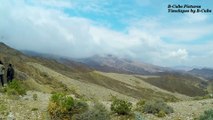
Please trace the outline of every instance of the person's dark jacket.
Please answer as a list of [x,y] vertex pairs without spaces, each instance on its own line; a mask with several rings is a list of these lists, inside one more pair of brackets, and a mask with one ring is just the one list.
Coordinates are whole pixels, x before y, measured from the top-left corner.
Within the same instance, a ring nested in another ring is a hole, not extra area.
[[13,67],[8,67],[7,72],[7,77],[10,81],[11,80],[14,78],[14,71]]

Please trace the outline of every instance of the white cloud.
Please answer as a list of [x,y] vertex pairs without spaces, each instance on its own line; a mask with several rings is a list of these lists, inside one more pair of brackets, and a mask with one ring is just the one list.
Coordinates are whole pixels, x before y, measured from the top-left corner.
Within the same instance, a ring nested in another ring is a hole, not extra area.
[[175,58],[177,60],[183,60],[187,59],[188,55],[188,53],[186,49],[177,49],[179,50],[170,52],[169,57]]
[[172,40],[177,41],[193,41],[203,37],[204,36],[211,34],[213,29],[213,26],[211,25],[207,26],[209,25],[204,26],[198,25],[190,26],[182,24],[184,25],[180,26],[172,26],[168,28],[164,29],[162,29],[160,33],[162,37],[166,37]]
[[185,16],[184,16],[182,21],[180,22],[185,22],[191,24],[193,24],[203,22],[208,19],[208,16],[205,14],[199,13],[195,13],[197,14],[185,14]]
[[[137,59],[142,59],[146,62],[163,65],[173,65],[178,63],[185,64],[197,64],[191,59],[192,57],[191,53],[200,51],[204,52],[207,50],[212,51],[213,45],[212,43],[207,43],[203,49],[203,46],[179,45],[169,44],[161,40],[165,37],[176,40],[184,40],[188,39],[193,40],[209,34],[213,27],[210,25],[205,25],[200,27],[196,26],[188,26],[184,23],[182,26],[174,25],[167,25],[159,18],[152,17],[136,21],[134,23],[130,23],[125,33],[110,29],[92,20],[86,18],[69,16],[60,9],[54,9],[56,8],[71,7],[75,7],[75,3],[66,4],[63,0],[60,4],[56,5],[56,1],[49,2],[39,1],[33,5],[30,5],[20,0],[19,2],[4,1],[0,6],[0,11],[5,11],[0,13],[0,40],[19,49],[26,49],[35,51],[61,55],[71,57],[87,57],[96,54],[114,54],[120,56],[128,56]],[[199,60],[199,55],[195,56],[197,63],[201,63]],[[208,18],[205,18],[197,21],[195,22],[204,21]],[[103,11],[97,7],[97,11]],[[45,7],[41,5],[39,5],[44,3]],[[54,8],[50,7],[45,6],[54,6]],[[203,58],[208,58],[208,54],[207,56]],[[202,64],[206,62],[202,62]]]

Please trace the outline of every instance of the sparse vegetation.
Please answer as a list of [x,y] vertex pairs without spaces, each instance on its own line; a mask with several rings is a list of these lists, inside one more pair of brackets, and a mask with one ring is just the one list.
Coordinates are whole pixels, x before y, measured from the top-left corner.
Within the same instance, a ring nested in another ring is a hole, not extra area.
[[72,113],[75,114],[83,113],[88,110],[88,104],[87,103],[83,101],[76,100],[75,99],[74,104],[72,108]]
[[5,111],[6,109],[7,111],[7,105],[6,107],[4,103],[1,99],[0,104],[0,113]]
[[20,81],[16,80],[13,80],[12,82],[8,84],[9,85],[5,88],[5,92],[9,95],[22,95],[26,94],[26,90]]
[[71,119],[74,114],[78,114],[86,111],[88,107],[88,106],[85,102],[79,101],[74,100],[71,96],[68,96],[64,94],[56,93],[51,96],[50,102],[48,106],[48,111],[51,117],[51,119]]
[[159,117],[165,117],[166,115],[166,113],[164,111],[160,110],[157,115]]
[[111,105],[111,109],[113,112],[118,114],[119,115],[128,115],[131,111],[132,107],[132,103],[127,101],[118,99],[114,99]]
[[37,94],[33,94],[33,99],[34,101],[38,100],[38,95]]
[[38,108],[32,108],[31,111],[38,111]]
[[163,117],[167,114],[173,113],[174,111],[172,107],[171,107],[161,100],[158,100],[154,101],[150,101],[145,103],[143,107],[143,112],[146,113],[150,113],[155,115],[159,117]]
[[207,93],[204,88],[200,88],[199,85],[200,85],[202,80],[198,78],[191,76],[175,74],[165,74],[167,75],[163,75],[160,77],[156,77],[144,79],[140,77],[136,77],[138,78],[153,85],[158,87],[172,92],[176,92],[189,96],[202,96],[207,94]]
[[104,106],[103,104],[95,102],[91,109],[81,114],[78,114],[73,117],[74,120],[110,120],[110,116],[108,111],[107,110]]
[[134,116],[135,116],[134,120],[146,120],[142,117],[141,113],[137,112],[134,112]]
[[213,98],[212,94],[207,94],[209,95],[201,96],[197,96],[192,99],[197,100],[209,99]]
[[72,115],[71,113],[71,109],[74,105],[74,99],[71,97],[64,95],[65,94],[55,93],[57,94],[53,94],[51,97],[50,102],[48,107],[48,111],[52,119],[71,119]]
[[145,102],[146,104],[146,100],[144,99],[139,100],[136,104],[136,110],[142,112],[143,112],[143,109]]
[[211,109],[206,111],[205,110],[204,114],[199,117],[199,120],[213,120],[213,109]]

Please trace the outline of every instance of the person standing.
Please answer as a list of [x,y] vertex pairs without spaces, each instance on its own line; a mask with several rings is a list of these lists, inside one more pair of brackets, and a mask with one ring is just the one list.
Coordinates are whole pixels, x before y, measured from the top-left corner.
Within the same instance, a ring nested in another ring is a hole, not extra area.
[[4,82],[3,78],[4,74],[4,69],[5,69],[3,64],[1,60],[0,63],[0,79],[2,86],[4,86]]
[[7,83],[12,82],[12,81],[14,78],[14,70],[11,63],[10,65],[9,63],[7,71]]

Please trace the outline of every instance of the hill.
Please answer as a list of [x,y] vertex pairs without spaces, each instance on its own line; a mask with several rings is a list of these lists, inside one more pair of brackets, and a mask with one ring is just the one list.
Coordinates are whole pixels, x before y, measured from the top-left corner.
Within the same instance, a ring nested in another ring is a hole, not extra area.
[[156,77],[144,79],[140,77],[137,77],[153,85],[158,87],[172,92],[175,93],[175,92],[189,96],[195,97],[196,96],[202,96],[209,93],[205,90],[207,90],[208,84],[207,82],[200,79],[196,77],[190,75],[184,74],[165,74],[159,77]]
[[1,52],[0,53],[0,58],[4,63],[4,65],[11,63],[14,65],[16,72],[16,79],[22,80],[27,88],[31,90],[35,90],[48,93],[57,92],[65,92],[70,94],[74,94],[77,96],[83,97],[83,96],[87,99],[93,98],[98,98],[106,100],[110,99],[111,96],[114,95],[129,99],[130,100],[134,100],[142,98],[150,99],[154,98],[158,98],[169,99],[176,98],[172,95],[166,93],[160,92],[153,92],[153,90],[148,88],[144,88],[140,86],[136,87],[118,80],[103,75],[84,65],[84,64],[66,59],[56,59],[51,57],[47,58],[40,56],[30,56],[22,53],[8,46],[1,42],[0,48]]
[[208,68],[204,68],[200,69],[195,68],[187,72],[189,73],[196,76],[201,77],[208,80],[213,80],[213,69]]
[[97,55],[87,58],[77,60],[99,71],[106,72],[124,73],[129,74],[136,74],[145,75],[149,75],[161,72],[169,71],[169,68],[166,68],[150,64],[146,63],[139,62],[127,59],[119,58],[115,56],[111,55],[106,55],[102,56],[98,55]]

